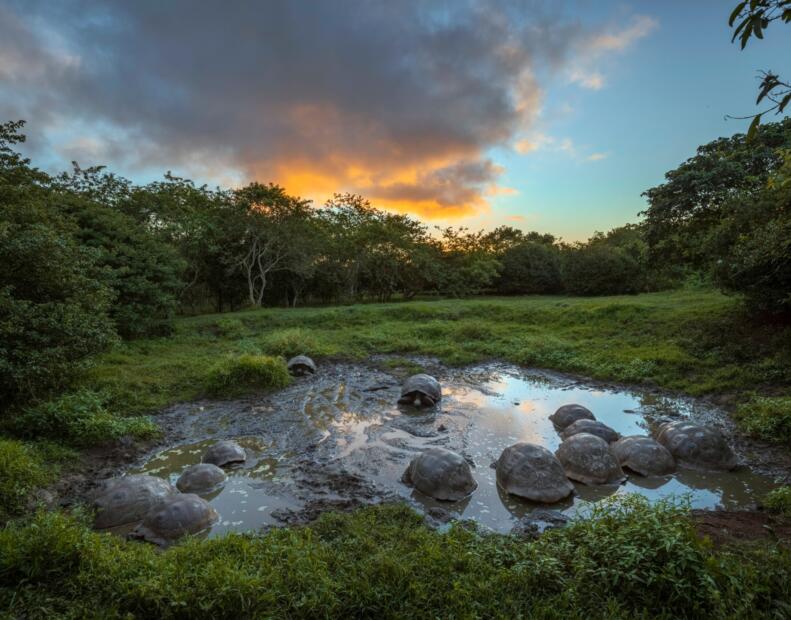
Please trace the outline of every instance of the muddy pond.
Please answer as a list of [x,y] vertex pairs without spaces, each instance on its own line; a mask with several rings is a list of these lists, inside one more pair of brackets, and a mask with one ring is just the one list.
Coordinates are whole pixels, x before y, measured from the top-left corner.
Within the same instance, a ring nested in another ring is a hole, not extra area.
[[[247,462],[230,470],[225,486],[206,497],[221,515],[209,536],[307,520],[325,510],[338,509],[402,498],[439,522],[467,518],[495,531],[506,532],[538,506],[503,493],[497,486],[492,465],[504,448],[518,441],[538,443],[554,451],[561,441],[548,417],[562,404],[579,403],[589,408],[600,420],[623,435],[646,434],[661,420],[684,418],[717,425],[730,435],[727,417],[709,405],[689,399],[677,399],[637,390],[611,389],[557,374],[526,370],[500,363],[462,369],[428,368],[443,384],[443,398],[438,408],[422,411],[397,406],[401,378],[367,366],[335,364],[320,368],[318,375],[296,379],[291,388],[259,398],[224,402],[200,402],[176,405],[157,418],[166,430],[167,444],[127,471],[131,473],[150,473],[174,481],[186,467],[199,462],[205,449],[216,439],[235,439],[247,450]],[[617,493],[639,493],[651,499],[687,496],[694,508],[744,509],[755,506],[756,501],[777,485],[772,478],[742,466],[734,472],[718,473],[679,469],[673,475],[645,478],[631,474],[625,484],[593,487],[577,484],[574,498],[551,507],[571,515],[598,500]],[[468,499],[450,504],[427,498],[401,482],[402,473],[416,453],[436,445],[461,453],[471,464],[478,487]]]

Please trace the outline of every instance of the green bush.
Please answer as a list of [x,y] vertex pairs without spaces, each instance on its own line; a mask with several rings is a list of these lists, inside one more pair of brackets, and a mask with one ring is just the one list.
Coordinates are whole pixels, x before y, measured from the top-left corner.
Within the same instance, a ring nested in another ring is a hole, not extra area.
[[736,409],[734,416],[740,426],[750,434],[772,442],[791,442],[791,397],[754,397]]
[[10,429],[16,434],[25,437],[47,438],[60,440],[76,446],[90,446],[108,442],[127,435],[140,440],[154,436],[158,431],[156,424],[149,417],[121,417],[108,410],[105,405],[107,397],[103,394],[84,389],[27,409],[13,418],[9,423]]
[[318,340],[310,333],[300,328],[293,328],[274,331],[268,334],[262,338],[261,343],[262,349],[267,353],[273,355],[278,355],[287,358],[302,354],[315,355],[321,351]]
[[507,536],[481,533],[459,524],[442,533],[424,526],[421,517],[404,505],[369,507],[350,514],[328,513],[306,528],[277,528],[263,535],[230,535],[206,541],[190,539],[166,551],[91,531],[76,519],[55,513],[39,513],[31,521],[14,523],[0,532],[0,606],[14,616],[38,615],[181,618],[270,617],[487,617],[600,617],[751,618],[787,616],[791,582],[791,558],[787,550],[772,546],[714,550],[699,536],[681,510],[665,503],[652,507],[642,498],[634,496],[601,504],[590,519],[547,534],[534,543]]
[[290,383],[291,379],[285,363],[283,359],[269,356],[245,354],[234,358],[225,359],[214,367],[209,374],[206,387],[209,393],[216,396],[231,396],[238,395],[251,391],[269,389],[279,389],[285,387]]
[[565,249],[563,256],[562,271],[565,290],[575,295],[610,295],[639,292],[643,287],[643,273],[639,262],[623,249],[599,243]]
[[233,318],[222,318],[217,321],[215,325],[220,335],[225,338],[232,339],[240,339],[247,335],[248,329],[241,320]]
[[20,513],[24,510],[26,500],[33,489],[46,483],[50,478],[50,473],[45,465],[41,456],[34,448],[19,441],[7,439],[0,439],[0,522]]
[[544,243],[532,242],[526,242],[514,246],[506,250],[500,260],[501,267],[496,286],[498,291],[507,294],[543,294],[556,293],[562,289],[559,251],[555,246]]
[[768,493],[763,502],[764,507],[773,512],[775,512],[787,517],[791,517],[791,486],[783,486]]

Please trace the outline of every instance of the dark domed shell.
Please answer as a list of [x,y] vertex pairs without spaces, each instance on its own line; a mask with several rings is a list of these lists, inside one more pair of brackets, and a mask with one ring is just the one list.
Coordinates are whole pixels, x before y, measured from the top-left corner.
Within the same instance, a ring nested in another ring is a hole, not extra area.
[[548,504],[558,502],[571,494],[575,488],[567,478],[559,461],[549,450],[539,445],[527,443],[518,443],[504,449],[496,464],[496,476],[498,485],[508,493],[522,497],[532,501]]
[[165,498],[177,492],[168,481],[158,477],[149,475],[130,475],[112,479],[107,482],[94,501],[94,507],[96,511],[94,526],[98,529],[104,529],[136,522],[143,518],[150,510],[156,506]]
[[572,479],[587,485],[611,484],[620,483],[626,478],[618,462],[606,441],[597,436],[586,433],[579,433],[563,441],[556,452],[558,458],[562,465],[567,476]]
[[194,494],[177,494],[168,497],[157,507],[148,513],[142,523],[131,533],[131,537],[144,539],[155,544],[165,545],[187,534],[196,534],[210,527],[218,519],[218,514],[207,501]]
[[176,483],[177,488],[182,492],[187,493],[205,493],[214,490],[225,481],[227,477],[224,471],[219,467],[210,463],[201,463],[190,466],[182,472]]
[[213,464],[219,467],[234,463],[244,462],[246,458],[245,450],[237,442],[230,440],[224,440],[216,442],[203,454],[202,462]]
[[560,434],[563,440],[580,433],[588,433],[599,437],[609,443],[617,441],[620,437],[619,433],[603,423],[595,420],[585,419],[580,419],[566,427]]
[[558,429],[562,431],[575,422],[582,419],[595,420],[595,417],[591,411],[582,405],[576,404],[570,404],[562,406],[553,414],[548,417]]
[[461,455],[442,448],[430,448],[419,455],[412,460],[403,477],[405,483],[413,485],[417,490],[438,500],[457,501],[467,496],[477,488],[477,484],[472,475],[470,466]]
[[665,446],[668,450],[679,463],[695,468],[713,470],[732,470],[737,466],[738,462],[732,450],[719,430],[712,427],[697,425],[683,420],[667,423],[660,427],[657,437],[658,442]]
[[661,476],[671,473],[675,468],[674,458],[666,448],[651,437],[641,436],[628,436],[620,439],[611,445],[611,449],[622,466],[643,476]]
[[439,402],[441,398],[441,387],[438,381],[430,375],[421,373],[412,376],[407,379],[402,388],[399,403],[404,404],[411,404],[417,406],[432,406]]
[[313,360],[307,356],[303,355],[299,355],[290,359],[287,363],[287,367],[290,373],[295,376],[302,376],[308,374],[314,374],[317,368]]

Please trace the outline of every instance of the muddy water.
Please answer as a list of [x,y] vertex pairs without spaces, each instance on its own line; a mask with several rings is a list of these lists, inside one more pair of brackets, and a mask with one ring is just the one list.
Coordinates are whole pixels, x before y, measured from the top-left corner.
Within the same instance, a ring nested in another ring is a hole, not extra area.
[[[443,400],[437,410],[421,411],[396,406],[400,380],[389,374],[365,367],[338,365],[322,369],[319,375],[298,380],[288,389],[264,398],[244,401],[192,403],[174,407],[161,417],[173,446],[150,456],[134,470],[175,480],[187,466],[199,462],[203,452],[215,439],[234,438],[246,448],[247,463],[229,470],[227,484],[206,497],[222,516],[209,535],[232,531],[245,531],[310,518],[323,511],[401,498],[441,521],[450,518],[471,519],[497,531],[509,531],[518,519],[530,513],[537,505],[504,494],[497,486],[491,464],[506,446],[521,440],[541,444],[554,451],[561,441],[547,417],[563,404],[575,402],[589,407],[598,419],[623,434],[649,434],[658,421],[685,417],[721,425],[726,433],[730,432],[722,413],[694,401],[663,398],[649,393],[602,388],[550,373],[530,372],[503,365],[488,365],[461,370],[431,369],[443,383]],[[775,485],[772,479],[743,467],[732,473],[706,473],[683,469],[670,476],[647,478],[631,475],[624,485],[591,487],[577,484],[575,497],[552,507],[571,515],[595,501],[614,494],[636,492],[653,499],[671,496],[686,496],[695,508],[749,508]],[[468,499],[456,503],[437,502],[402,484],[400,478],[412,457],[430,446],[440,446],[462,453],[472,465],[478,488]]]

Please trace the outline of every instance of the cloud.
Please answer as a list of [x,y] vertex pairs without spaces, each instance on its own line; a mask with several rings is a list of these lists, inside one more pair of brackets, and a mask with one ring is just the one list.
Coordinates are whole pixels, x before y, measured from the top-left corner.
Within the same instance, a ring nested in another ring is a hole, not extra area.
[[595,162],[596,161],[600,161],[607,158],[609,155],[608,153],[596,152],[594,152],[586,157],[586,160],[589,161]]
[[[510,191],[498,183],[503,171],[487,154],[494,147],[510,144],[533,128],[544,95],[536,75],[566,70],[575,52],[585,45],[618,50],[614,40],[585,29],[573,16],[566,18],[550,3],[509,0],[471,0],[452,4],[407,0],[396,3],[350,0],[344,3],[274,0],[265,3],[174,0],[107,3],[96,0],[9,0],[0,9],[0,118],[27,118],[31,145],[87,164],[104,163],[133,172],[172,169],[198,175],[202,180],[253,179],[279,182],[292,192],[321,201],[334,191],[359,191],[382,206],[435,218],[460,217],[488,211],[487,197]],[[626,30],[612,36],[634,39]]]
[[570,68],[568,72],[568,81],[579,85],[584,88],[595,90],[599,90],[604,87],[606,80],[603,74],[598,70],[594,68],[604,55],[624,51],[637,41],[647,36],[659,26],[658,21],[650,16],[642,15],[636,15],[629,26],[618,29],[613,32],[602,32],[583,39],[576,55],[578,59]]

